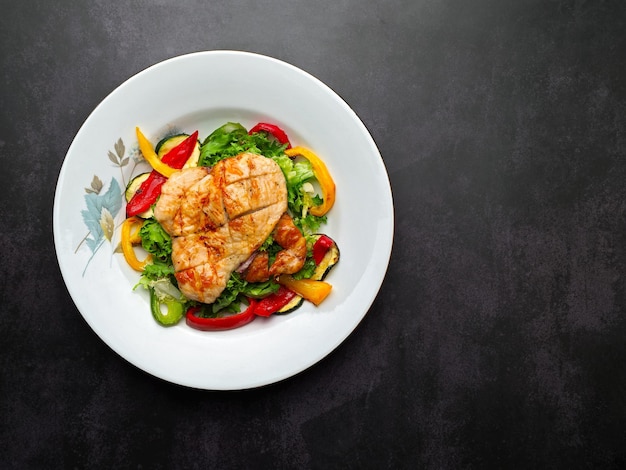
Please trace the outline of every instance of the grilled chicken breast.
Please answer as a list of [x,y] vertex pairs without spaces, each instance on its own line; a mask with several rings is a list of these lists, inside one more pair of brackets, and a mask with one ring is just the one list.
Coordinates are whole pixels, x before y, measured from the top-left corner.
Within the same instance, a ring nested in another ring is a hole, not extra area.
[[186,297],[205,303],[213,303],[224,289],[231,274],[256,251],[272,232],[287,209],[287,190],[284,176],[279,166],[271,159],[251,153],[244,153],[218,162],[212,169],[200,167],[184,169],[173,174],[163,186],[161,195],[155,207],[154,216],[172,237],[172,259],[180,290]]

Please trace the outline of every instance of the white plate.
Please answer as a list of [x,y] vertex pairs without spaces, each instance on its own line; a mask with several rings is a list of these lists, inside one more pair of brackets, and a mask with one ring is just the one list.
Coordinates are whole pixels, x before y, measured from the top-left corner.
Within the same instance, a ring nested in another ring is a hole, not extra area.
[[[57,255],[64,280],[79,311],[96,334],[117,353],[137,367],[164,380],[189,387],[217,390],[245,389],[270,384],[297,374],[327,356],[353,331],[369,309],[384,279],[391,252],[394,223],[392,197],[387,173],[375,143],[358,117],[341,98],[316,78],[289,64],[257,54],[231,51],[209,51],[180,56],[152,66],[123,83],[96,108],[81,127],[69,149],[60,172],[55,195],[53,228]],[[198,129],[202,138],[227,121],[239,122],[248,128],[260,121],[276,123],[285,129],[293,144],[309,147],[324,159],[337,185],[337,200],[322,231],[338,241],[342,259],[326,279],[334,286],[331,294],[319,308],[307,302],[293,314],[257,319],[244,327],[222,332],[201,332],[190,328],[183,322],[171,328],[160,327],[151,317],[146,290],[132,291],[139,275],[128,267],[119,251],[119,226],[124,216],[123,189],[128,179],[145,165],[138,155],[134,130],[137,125],[152,142],[173,128],[191,132]],[[106,227],[113,219],[114,231]]]

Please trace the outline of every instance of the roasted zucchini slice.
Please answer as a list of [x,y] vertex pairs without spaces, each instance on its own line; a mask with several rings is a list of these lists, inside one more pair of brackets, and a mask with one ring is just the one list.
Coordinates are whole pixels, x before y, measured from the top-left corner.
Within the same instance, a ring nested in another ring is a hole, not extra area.
[[274,313],[274,314],[278,314],[282,315],[285,314],[290,313],[296,310],[304,303],[304,299],[301,296],[297,295],[294,298],[279,310]]
[[[332,239],[332,244],[326,253],[321,261],[317,266],[311,279],[316,280],[324,280],[333,267],[338,263],[340,257],[340,253],[336,242]],[[322,235],[320,234],[314,235],[316,242]]]

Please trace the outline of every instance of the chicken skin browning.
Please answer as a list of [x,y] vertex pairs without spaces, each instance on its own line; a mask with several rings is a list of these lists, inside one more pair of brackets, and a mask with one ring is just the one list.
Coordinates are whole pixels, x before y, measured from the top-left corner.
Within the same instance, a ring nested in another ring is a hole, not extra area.
[[306,257],[306,241],[299,229],[295,226],[291,217],[285,212],[279,220],[272,234],[274,241],[280,245],[283,249],[276,254],[276,257],[270,266],[269,261],[269,256],[267,252],[258,253],[244,273],[244,279],[249,282],[262,282],[267,280],[272,277],[282,274],[293,274],[299,271],[303,267]]
[[213,303],[224,289],[231,273],[252,255],[274,230],[287,208],[287,190],[284,176],[280,168],[273,160],[251,153],[244,153],[218,162],[212,169],[200,167],[184,169],[173,174],[163,186],[161,195],[154,210],[155,217],[172,238],[172,259],[180,290],[186,297],[205,303]]

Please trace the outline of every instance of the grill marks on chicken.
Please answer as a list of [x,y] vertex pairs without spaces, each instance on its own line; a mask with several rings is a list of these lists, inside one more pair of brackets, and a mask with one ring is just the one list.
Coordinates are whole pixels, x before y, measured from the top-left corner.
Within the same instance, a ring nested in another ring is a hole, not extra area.
[[163,186],[161,195],[155,207],[155,217],[172,237],[172,259],[180,290],[188,298],[206,303],[213,303],[223,290],[232,272],[251,256],[274,230],[278,222],[287,209],[287,192],[285,180],[280,168],[273,160],[251,153],[245,153],[220,161],[211,169],[201,167],[185,169],[172,175]]

